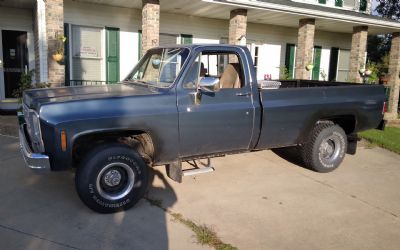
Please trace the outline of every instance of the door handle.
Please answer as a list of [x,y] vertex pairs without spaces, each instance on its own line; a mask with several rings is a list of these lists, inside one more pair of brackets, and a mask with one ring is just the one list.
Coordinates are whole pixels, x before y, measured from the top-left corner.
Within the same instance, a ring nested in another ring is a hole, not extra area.
[[251,94],[251,92],[247,92],[243,93],[236,93],[236,96],[250,96]]

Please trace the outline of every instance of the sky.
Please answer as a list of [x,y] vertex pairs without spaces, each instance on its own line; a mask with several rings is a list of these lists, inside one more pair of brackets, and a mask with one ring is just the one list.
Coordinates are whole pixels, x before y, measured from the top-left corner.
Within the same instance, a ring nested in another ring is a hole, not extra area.
[[377,0],[372,0],[372,11],[374,15],[378,14],[374,11],[377,5],[378,5]]

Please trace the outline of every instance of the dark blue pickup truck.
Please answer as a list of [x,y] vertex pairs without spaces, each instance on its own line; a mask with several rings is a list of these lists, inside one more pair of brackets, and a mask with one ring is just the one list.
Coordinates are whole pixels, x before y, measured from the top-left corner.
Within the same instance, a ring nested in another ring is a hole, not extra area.
[[[357,140],[357,132],[382,126],[385,98],[383,86],[298,80],[257,82],[256,73],[249,51],[245,47],[225,45],[192,45],[188,46],[162,47],[149,50],[123,82],[101,86],[65,87],[25,91],[23,98],[23,121],[20,127],[20,140],[22,153],[28,166],[33,169],[43,169],[56,171],[76,168],[76,189],[82,201],[89,207],[98,212],[108,213],[132,207],[144,194],[149,181],[149,166],[166,165],[168,175],[178,182],[182,181],[182,176],[211,171],[211,164],[197,164],[198,160],[224,155],[265,149],[295,147],[307,167],[317,172],[328,172],[338,167],[347,153],[355,154]],[[182,162],[191,161],[194,169],[182,170]]]

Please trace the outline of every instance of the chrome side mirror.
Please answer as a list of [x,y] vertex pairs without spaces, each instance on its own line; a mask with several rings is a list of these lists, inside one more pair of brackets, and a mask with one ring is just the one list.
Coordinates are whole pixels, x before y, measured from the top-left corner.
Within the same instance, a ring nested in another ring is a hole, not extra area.
[[219,79],[220,78],[212,77],[202,77],[199,83],[199,89],[200,89],[205,92],[218,92],[220,88]]

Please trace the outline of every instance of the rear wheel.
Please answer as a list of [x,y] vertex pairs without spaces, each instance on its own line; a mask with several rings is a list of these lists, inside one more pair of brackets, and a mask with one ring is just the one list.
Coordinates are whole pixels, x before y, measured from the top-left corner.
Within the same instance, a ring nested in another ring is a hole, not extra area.
[[104,145],[96,148],[86,155],[78,168],[75,179],[76,185],[76,189],[80,198],[88,207],[97,212],[104,213],[110,213],[122,210],[126,210],[136,204],[144,195],[148,185],[148,167],[137,153],[132,149],[122,145],[114,144],[109,145]]
[[339,126],[332,123],[318,123],[314,128],[308,140],[302,147],[302,157],[304,162],[307,167],[315,171],[324,173],[333,171],[335,169],[340,165],[344,158],[347,151],[347,137],[343,129]]

